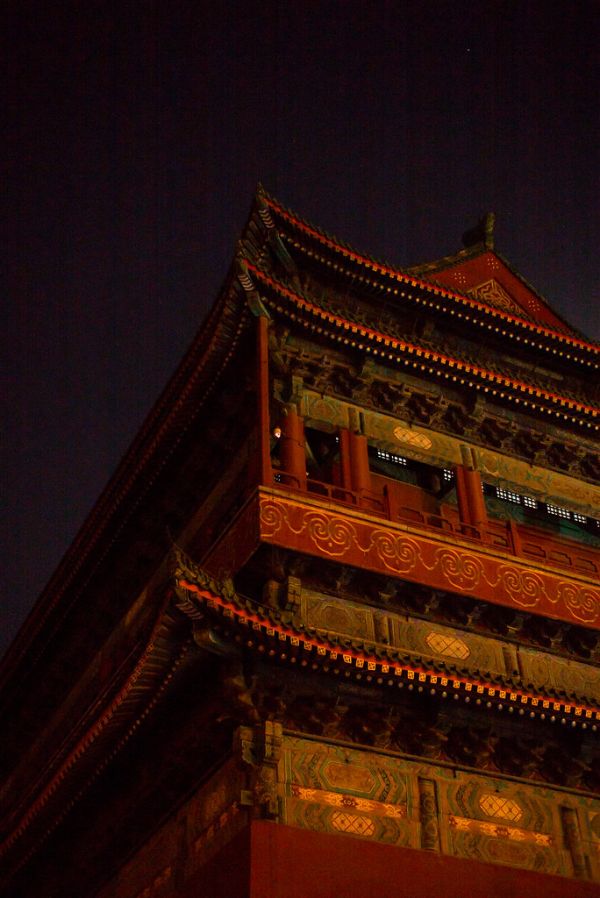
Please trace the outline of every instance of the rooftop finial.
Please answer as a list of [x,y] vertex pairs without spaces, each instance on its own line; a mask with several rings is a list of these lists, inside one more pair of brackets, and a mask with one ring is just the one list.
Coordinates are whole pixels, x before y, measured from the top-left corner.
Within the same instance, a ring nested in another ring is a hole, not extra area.
[[463,234],[462,239],[463,244],[467,249],[481,243],[488,250],[494,250],[494,235],[495,213],[489,212],[482,217],[474,228],[470,229]]

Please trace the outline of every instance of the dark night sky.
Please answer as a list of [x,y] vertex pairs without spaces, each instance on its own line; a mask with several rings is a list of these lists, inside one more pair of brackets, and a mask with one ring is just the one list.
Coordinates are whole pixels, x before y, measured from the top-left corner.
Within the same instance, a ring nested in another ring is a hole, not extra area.
[[258,180],[291,208],[362,250],[400,265],[417,264],[459,249],[461,233],[489,209],[497,213],[496,246],[559,311],[591,338],[599,339],[598,60],[600,3],[596,0],[363,2],[247,3],[121,2],[35,3],[7,0],[2,7],[7,125],[3,151],[8,256],[4,335],[8,374],[4,408],[3,469],[6,495],[2,649],[11,639],[80,526],[197,329],[223,279]]

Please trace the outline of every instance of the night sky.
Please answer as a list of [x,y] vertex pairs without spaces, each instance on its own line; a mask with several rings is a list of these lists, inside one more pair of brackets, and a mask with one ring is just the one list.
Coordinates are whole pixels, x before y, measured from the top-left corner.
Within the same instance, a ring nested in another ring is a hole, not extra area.
[[496,246],[563,316],[593,339],[600,339],[599,289],[599,2],[592,0],[407,2],[185,3],[178,0],[57,3],[5,0],[0,13],[6,45],[2,76],[8,120],[2,152],[8,280],[4,292],[6,378],[3,451],[5,552],[1,652],[12,638],[86,516],[200,324],[224,278],[258,181],[296,212],[363,251],[401,266],[432,260],[460,249],[460,235],[489,209],[497,213]]

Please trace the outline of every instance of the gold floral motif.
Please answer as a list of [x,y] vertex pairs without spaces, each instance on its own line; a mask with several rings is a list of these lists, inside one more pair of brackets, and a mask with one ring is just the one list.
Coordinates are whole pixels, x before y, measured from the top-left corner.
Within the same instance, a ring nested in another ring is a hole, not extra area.
[[538,605],[543,596],[550,599],[546,592],[542,577],[535,572],[509,565],[501,565],[498,570],[498,576],[503,588],[511,599],[520,606],[529,608]]
[[470,295],[500,309],[516,314],[523,315],[523,309],[517,305],[506,291],[496,280],[492,278],[472,288],[469,292]]
[[260,505],[260,513],[261,535],[264,538],[270,538],[280,531],[284,522],[284,513],[282,505],[274,501],[263,500]]
[[452,549],[440,549],[436,551],[435,567],[439,567],[445,579],[454,587],[471,590],[479,584],[483,570],[482,563],[473,555],[458,552]]
[[399,442],[413,446],[419,449],[428,450],[432,447],[432,440],[424,433],[406,427],[398,426],[393,429],[394,435]]
[[330,556],[340,556],[346,554],[354,543],[358,541],[355,527],[347,520],[335,517],[331,517],[315,512],[305,514],[304,522],[308,533],[315,546],[321,551]]
[[371,545],[375,547],[379,558],[389,570],[399,573],[407,573],[415,567],[420,555],[417,543],[401,535],[397,535],[392,532],[377,529],[371,533]]
[[306,392],[304,395],[304,413],[307,418],[311,418],[317,421],[323,421],[335,426],[348,426],[348,413],[346,405],[336,400],[327,400],[319,396]]
[[326,776],[331,785],[356,791],[369,792],[374,786],[375,782],[373,776],[367,767],[346,763],[330,762],[326,768]]
[[576,619],[586,623],[590,623],[597,620],[600,609],[600,591],[576,585],[567,581],[562,581],[558,584],[557,591],[558,601],[562,601]]
[[523,843],[533,843],[546,847],[551,847],[554,841],[552,834],[548,834],[505,825],[488,823],[483,821],[449,815],[449,824],[452,829],[459,831],[468,831],[482,834],[494,839],[504,839],[512,842]]
[[303,787],[294,783],[290,786],[293,797],[306,801],[311,801],[340,808],[350,808],[370,813],[382,817],[401,819],[406,817],[407,812],[405,804],[392,804],[341,793],[313,788]]

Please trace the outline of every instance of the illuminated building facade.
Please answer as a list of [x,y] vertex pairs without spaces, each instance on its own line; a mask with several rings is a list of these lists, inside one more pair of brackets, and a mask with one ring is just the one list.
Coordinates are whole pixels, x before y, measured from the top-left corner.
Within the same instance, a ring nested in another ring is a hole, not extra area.
[[486,218],[458,254],[417,269],[398,270],[364,256],[302,220],[259,189],[229,276],[207,320],[4,661],[0,684],[4,759],[1,857],[4,894],[25,897],[169,898],[205,895],[233,898],[430,898],[490,898],[511,895],[597,896],[600,880],[600,757],[596,743],[600,716],[600,485],[598,383],[600,348],[575,332],[494,250],[491,216]]

